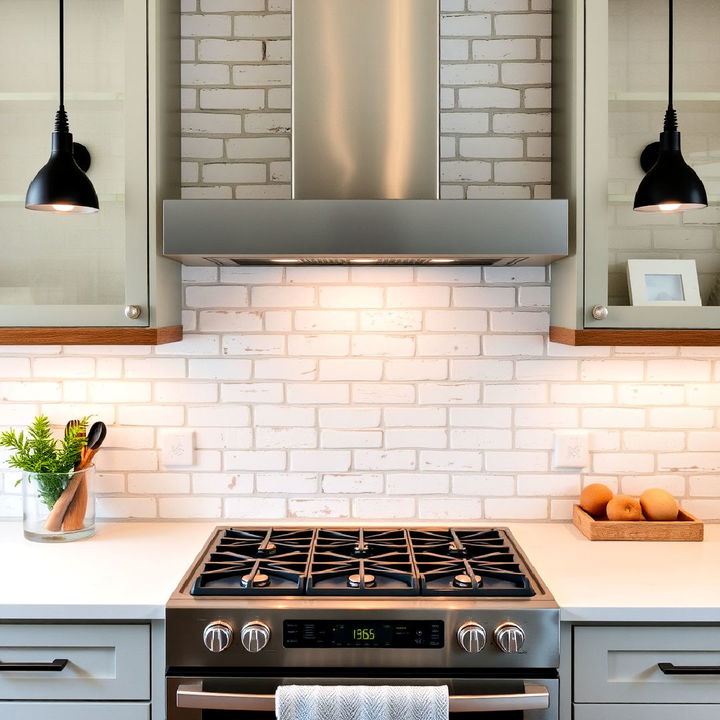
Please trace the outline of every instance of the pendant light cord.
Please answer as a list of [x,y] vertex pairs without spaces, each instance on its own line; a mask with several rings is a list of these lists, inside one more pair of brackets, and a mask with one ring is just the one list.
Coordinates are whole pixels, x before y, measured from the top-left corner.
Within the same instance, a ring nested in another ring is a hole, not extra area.
[[674,54],[674,0],[668,0],[668,40],[669,44],[668,63],[668,107],[665,116],[664,127],[664,131],[676,132],[678,128],[677,121],[677,114],[674,108],[673,95]]
[[64,106],[64,0],[59,0],[59,108],[56,114],[55,123],[55,132],[69,132],[69,126],[66,112]]
[[60,107],[64,108],[64,0],[59,0],[59,72],[60,102]]

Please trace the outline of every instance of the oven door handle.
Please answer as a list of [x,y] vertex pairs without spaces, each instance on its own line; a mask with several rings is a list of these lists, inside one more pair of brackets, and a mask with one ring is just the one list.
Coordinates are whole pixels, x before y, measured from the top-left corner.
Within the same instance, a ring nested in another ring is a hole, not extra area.
[[[549,707],[550,699],[548,689],[544,686],[524,683],[524,692],[507,694],[467,695],[450,695],[449,700],[449,712],[456,713],[543,710]],[[176,691],[176,707],[210,710],[275,712],[275,694],[251,694],[202,691],[202,683],[181,684]]]

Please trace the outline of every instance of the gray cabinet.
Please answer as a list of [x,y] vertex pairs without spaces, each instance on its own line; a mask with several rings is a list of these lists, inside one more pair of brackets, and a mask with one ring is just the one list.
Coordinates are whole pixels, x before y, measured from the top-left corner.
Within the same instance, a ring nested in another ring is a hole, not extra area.
[[180,339],[180,265],[161,256],[161,216],[163,199],[179,197],[179,3],[166,0],[78,0],[65,5],[66,67],[66,106],[75,140],[87,146],[93,158],[89,174],[100,199],[100,212],[90,215],[62,215],[24,210],[24,197],[28,184],[49,155],[50,135],[57,103],[57,1],[4,0],[0,5],[0,24],[6,32],[0,52],[0,168],[0,224],[4,257],[0,271],[0,343],[149,343]]
[[[652,720],[683,717],[689,720],[716,720],[720,715],[720,626],[595,626],[574,628],[573,672],[573,715],[575,720],[604,720],[611,716],[616,720]],[[692,673],[684,674],[667,674],[660,669],[659,663],[669,663],[676,667],[702,668],[715,674]]]
[[[0,717],[21,720],[39,717],[39,709],[52,708],[52,717],[103,720],[147,720],[150,712],[151,687],[150,626],[145,624],[58,624],[25,623],[0,625]],[[61,660],[62,670],[37,669],[37,663],[46,664]],[[28,664],[28,669],[2,669],[13,664]]]
[[[676,5],[675,94],[685,159],[695,168],[708,190],[710,208],[678,214],[635,213],[632,208],[634,193],[643,175],[638,159],[644,147],[658,138],[667,101],[667,4],[649,0],[553,0],[553,197],[569,197],[571,213],[571,256],[552,264],[551,340],[580,345],[617,344],[720,344],[720,307],[714,305],[720,268],[720,162],[720,135],[715,131],[720,121],[720,98],[716,80],[720,67],[720,48],[715,37],[720,21],[720,4],[712,0],[684,0]],[[703,306],[633,306],[629,294],[626,263],[630,259],[695,260]]]

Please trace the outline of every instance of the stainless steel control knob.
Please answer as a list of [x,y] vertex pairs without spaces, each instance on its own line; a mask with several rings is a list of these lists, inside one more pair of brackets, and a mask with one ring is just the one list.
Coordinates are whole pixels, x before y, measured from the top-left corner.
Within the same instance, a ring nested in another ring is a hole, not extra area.
[[216,621],[207,625],[203,633],[203,640],[206,647],[213,653],[219,653],[224,651],[231,645],[233,638],[233,630],[231,625],[223,621]]
[[495,628],[494,635],[494,639],[496,644],[502,652],[509,654],[521,653],[525,640],[525,634],[521,627],[515,623],[511,622],[505,622]]
[[607,319],[609,312],[608,308],[603,305],[594,305],[591,310],[592,317],[596,320],[601,321]]
[[243,626],[240,639],[243,646],[248,652],[255,653],[259,652],[265,648],[268,644],[271,636],[270,628],[264,623],[258,621],[254,621]]
[[486,643],[486,632],[483,626],[476,622],[471,621],[464,624],[457,630],[457,640],[460,646],[468,653],[478,653],[483,649]]

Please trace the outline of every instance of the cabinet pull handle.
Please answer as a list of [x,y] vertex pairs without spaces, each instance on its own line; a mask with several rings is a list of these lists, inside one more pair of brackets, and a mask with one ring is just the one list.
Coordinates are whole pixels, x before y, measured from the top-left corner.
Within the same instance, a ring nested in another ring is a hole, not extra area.
[[657,664],[659,668],[665,675],[720,675],[720,666],[676,666],[672,663],[661,662]]
[[60,672],[65,668],[69,661],[68,659],[56,659],[50,662],[0,662],[0,672],[11,671],[45,671]]

